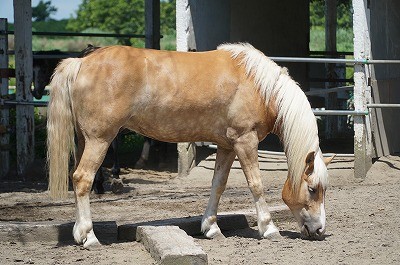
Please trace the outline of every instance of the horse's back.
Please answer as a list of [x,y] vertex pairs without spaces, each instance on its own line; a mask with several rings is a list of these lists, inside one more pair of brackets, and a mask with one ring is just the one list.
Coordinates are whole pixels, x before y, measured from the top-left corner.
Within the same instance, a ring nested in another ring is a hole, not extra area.
[[[111,46],[98,49],[82,59],[82,66],[74,90],[76,100],[81,107],[80,112],[83,118],[91,118],[97,126],[102,126],[111,120],[115,126],[126,127],[156,139],[173,142],[196,140],[217,140],[225,137],[226,129],[232,121],[233,111],[242,112],[240,105],[244,102],[249,105],[248,110],[257,105],[262,105],[256,90],[245,86],[255,86],[242,70],[226,51],[217,51],[189,53],[151,50],[119,46]],[[261,119],[266,117],[258,117],[256,108],[249,116],[250,123],[253,118]],[[237,102],[238,91],[247,89],[246,93],[241,92],[241,100]]]

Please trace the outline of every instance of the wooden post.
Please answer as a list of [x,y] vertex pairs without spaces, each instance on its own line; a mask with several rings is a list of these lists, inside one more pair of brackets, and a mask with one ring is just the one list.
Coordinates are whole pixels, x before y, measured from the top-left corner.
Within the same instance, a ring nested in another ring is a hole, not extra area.
[[160,0],[145,0],[145,33],[146,37],[145,42],[145,47],[147,48],[156,49],[160,49]]
[[[9,109],[4,107],[5,106],[0,106],[0,179],[8,174],[10,166],[10,160],[9,143],[10,139],[8,131],[9,123]],[[8,35],[0,35],[0,69],[7,69],[9,64],[8,55]],[[0,98],[8,95],[8,78],[6,77],[4,78],[0,78]],[[0,31],[7,31],[7,19],[0,18]]]
[[[190,8],[191,0],[176,0],[176,12],[177,16],[176,20],[177,38],[177,51],[193,51],[197,50],[196,45],[191,14]],[[192,168],[195,166],[196,152],[196,145],[193,143],[178,143],[178,175],[182,177],[187,176]]]
[[[32,76],[32,13],[31,0],[14,0],[15,36],[15,55],[16,77],[16,101],[32,101],[33,99],[31,92]],[[17,156],[17,172],[19,175],[23,175],[27,167],[34,159],[34,107],[32,106],[16,105],[16,122]]]
[[[336,34],[337,26],[337,0],[326,0],[325,3],[325,48],[328,53],[337,53],[337,44],[336,46],[337,38]],[[333,138],[337,135],[338,129],[338,116],[326,116],[325,137],[328,139]],[[326,96],[326,105],[327,109],[337,109],[338,105],[337,100],[337,93],[335,92],[333,93],[328,93]],[[326,67],[327,74],[327,78],[332,79],[338,78],[335,69],[335,64],[327,64]],[[326,84],[326,89],[336,87],[336,83],[328,82]]]
[[[354,175],[358,178],[365,178],[368,171],[372,165],[372,161],[371,157],[372,151],[371,130],[369,124],[369,116],[354,116],[354,153],[355,157],[354,168]],[[353,0],[353,20],[354,42],[354,59],[363,60],[370,58],[371,50],[370,34],[368,25],[369,17],[369,11],[367,5],[368,0]],[[370,100],[371,96],[368,81],[370,77],[370,73],[367,66],[360,64],[356,64],[354,68],[354,108],[358,111],[367,111],[367,104]]]

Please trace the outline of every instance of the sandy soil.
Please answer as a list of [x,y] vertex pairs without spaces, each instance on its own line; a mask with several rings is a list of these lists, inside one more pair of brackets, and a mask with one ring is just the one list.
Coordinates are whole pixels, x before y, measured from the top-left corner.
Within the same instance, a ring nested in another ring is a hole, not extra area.
[[[275,216],[274,220],[281,231],[282,238],[274,241],[260,239],[255,227],[225,233],[226,239],[210,240],[196,237],[196,242],[200,244],[208,255],[209,264],[318,264],[400,264],[400,173],[400,157],[392,156],[376,161],[363,182],[353,178],[353,161],[349,159],[337,159],[330,166],[330,187],[327,192],[327,233],[324,241],[309,241],[300,239],[297,226],[290,214],[281,213]],[[115,195],[108,191],[103,195],[91,194],[92,217],[94,221],[140,222],[171,218],[202,215],[207,203],[215,157],[211,156],[197,166],[187,178],[178,179],[175,173],[140,170],[125,169],[122,176],[125,186],[123,194]],[[84,263],[107,264],[154,264],[153,260],[140,243],[132,242],[112,242],[93,250],[87,250],[72,244],[59,244],[55,242],[4,242],[0,240],[0,264],[77,264]],[[44,182],[25,182],[5,181],[0,188],[0,221],[37,221],[50,220],[70,222],[74,220],[74,204],[72,192],[67,200],[52,201],[48,198]],[[222,198],[220,212],[254,209],[254,204],[237,160],[231,172],[227,189]],[[271,206],[283,204],[280,194],[286,173],[286,160],[282,157],[261,155],[260,161],[267,198]]]

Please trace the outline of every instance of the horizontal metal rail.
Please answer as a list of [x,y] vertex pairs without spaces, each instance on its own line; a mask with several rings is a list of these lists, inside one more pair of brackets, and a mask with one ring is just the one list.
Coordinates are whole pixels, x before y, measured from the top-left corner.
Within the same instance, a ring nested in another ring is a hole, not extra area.
[[60,54],[33,54],[33,59],[64,59],[74,57],[80,57],[78,56],[82,53],[70,52],[72,53]]
[[314,63],[330,63],[334,64],[338,63],[349,64],[400,64],[400,60],[386,60],[364,59],[351,59],[329,58],[316,58],[296,57],[268,57],[271,59],[277,62],[293,62]]
[[387,104],[379,103],[376,103],[372,104],[367,104],[367,107],[370,108],[400,108],[400,104]]
[[361,116],[368,115],[368,111],[364,111],[346,110],[319,110],[313,109],[313,112],[315,116],[345,116],[349,115],[356,116]]
[[[33,30],[32,35],[43,36],[65,36],[69,37],[73,36],[82,37],[106,37],[125,38],[146,38],[146,35],[142,34],[126,34],[106,33],[96,33],[66,32],[40,32],[34,31]],[[14,31],[6,31],[2,30],[1,32],[0,30],[0,35],[14,35]],[[159,37],[162,38],[162,36]]]
[[322,55],[326,56],[327,55],[332,56],[349,55],[353,55],[354,53],[350,51],[345,52],[337,51],[309,51],[309,54],[312,55]]
[[[368,115],[368,111],[364,111],[344,110],[317,110],[313,109],[313,113],[317,116],[326,116],[339,115],[337,116],[344,115],[344,116],[351,115]],[[0,100],[0,105],[26,105],[43,106],[43,107],[47,106],[48,102],[32,101],[26,101],[6,100]]]
[[48,103],[49,102],[33,101],[25,101],[7,100],[1,100],[0,98],[0,106],[5,105],[32,105],[38,107],[47,107]]
[[345,82],[354,83],[354,79],[352,78],[318,78],[310,77],[312,78],[308,78],[309,82],[323,82],[332,83]]
[[[258,150],[259,155],[260,154],[275,155],[281,156],[285,156],[287,155],[283,152],[274,151],[262,150]],[[354,154],[342,154],[328,153],[324,153],[323,156],[326,157],[330,157],[334,155],[337,157],[345,157],[354,158]],[[213,144],[209,145],[205,145],[209,148],[212,149],[217,149],[217,145]]]
[[322,89],[313,89],[304,93],[307,95],[315,95],[326,94],[335,92],[339,92],[344,91],[353,90],[354,86],[340,86],[342,87],[337,87]]

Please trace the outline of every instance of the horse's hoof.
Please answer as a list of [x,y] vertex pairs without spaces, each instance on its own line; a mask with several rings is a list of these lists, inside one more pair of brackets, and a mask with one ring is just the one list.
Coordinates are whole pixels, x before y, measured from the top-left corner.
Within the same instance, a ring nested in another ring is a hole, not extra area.
[[111,183],[111,187],[112,191],[114,194],[118,194],[122,193],[123,189],[123,183],[121,179],[112,179]]
[[210,238],[208,239],[217,240],[223,240],[227,238],[221,233],[223,232],[218,232],[220,233],[216,233]]
[[144,169],[146,165],[146,161],[142,159],[139,159],[136,163],[134,168],[137,169]]
[[94,233],[92,229],[87,235],[87,237],[83,242],[83,247],[87,249],[92,249],[101,246],[101,245]]
[[264,233],[263,238],[266,239],[273,241],[278,241],[282,239],[282,237],[279,232],[278,230],[277,232],[266,234],[268,233]]
[[282,237],[279,232],[278,228],[274,225],[269,225],[267,231],[265,231],[262,235],[263,238],[271,240],[278,240],[282,238]]
[[95,236],[94,238],[88,239],[84,242],[83,247],[86,249],[92,249],[96,248],[101,247],[101,244]]
[[204,236],[209,239],[225,239],[225,237],[222,233],[219,227],[215,224],[212,224],[209,229],[204,231]]

